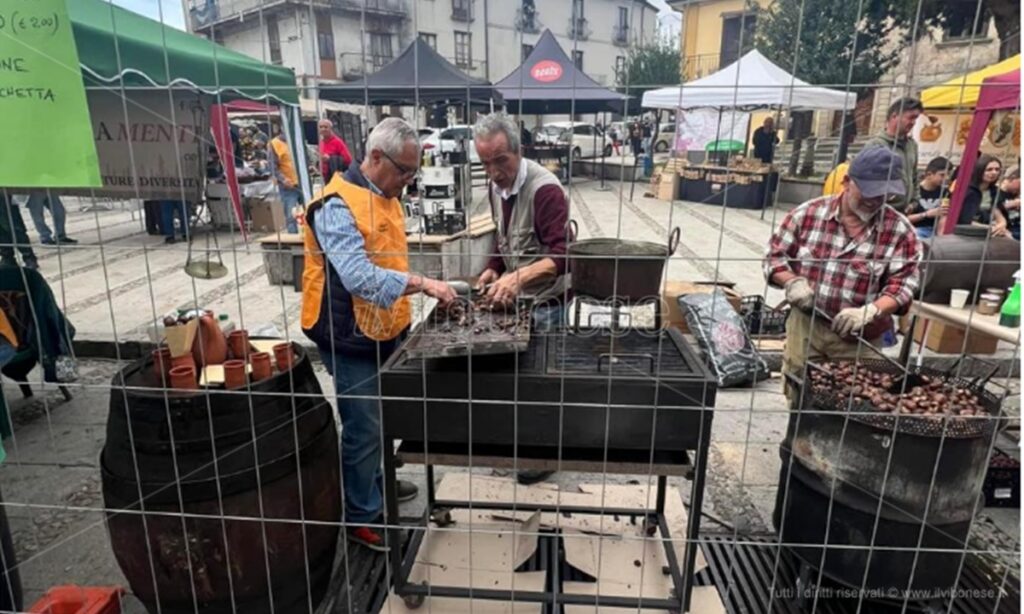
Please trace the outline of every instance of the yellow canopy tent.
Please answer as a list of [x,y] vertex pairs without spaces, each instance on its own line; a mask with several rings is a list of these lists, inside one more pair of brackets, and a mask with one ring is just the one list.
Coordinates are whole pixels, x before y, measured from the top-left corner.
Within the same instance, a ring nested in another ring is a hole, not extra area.
[[926,109],[964,107],[973,108],[977,103],[984,79],[1016,70],[1020,70],[1022,57],[1018,54],[1000,62],[970,73],[956,77],[936,86],[925,89],[921,95],[921,101]]

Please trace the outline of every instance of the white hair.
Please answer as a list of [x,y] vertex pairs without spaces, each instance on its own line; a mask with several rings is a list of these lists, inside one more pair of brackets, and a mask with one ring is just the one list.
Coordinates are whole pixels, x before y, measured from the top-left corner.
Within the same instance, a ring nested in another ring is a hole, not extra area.
[[503,133],[506,137],[510,152],[518,152],[520,148],[520,129],[510,116],[502,112],[496,112],[480,117],[474,126],[474,138],[488,138],[497,133]]
[[417,132],[409,123],[402,119],[393,117],[384,119],[374,127],[367,138],[366,151],[379,150],[391,156],[396,157],[400,156],[408,142],[413,142],[417,147],[419,153],[419,141]]

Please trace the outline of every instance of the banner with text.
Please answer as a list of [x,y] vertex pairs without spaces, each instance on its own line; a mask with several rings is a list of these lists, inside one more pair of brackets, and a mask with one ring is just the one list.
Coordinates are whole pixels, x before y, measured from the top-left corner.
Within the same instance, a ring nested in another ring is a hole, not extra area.
[[41,188],[87,187],[100,185],[96,152],[89,130],[89,115],[76,46],[65,0],[8,0],[0,3],[0,129],[8,146],[4,162],[0,167],[0,185]]
[[[201,199],[204,185],[206,150],[212,143],[209,130],[209,102],[198,93],[174,92],[173,101],[166,91],[127,91],[124,99],[119,91],[89,90],[88,95],[92,118],[92,128],[103,187],[87,193],[111,197],[197,201]],[[86,193],[81,190],[67,190],[76,193]]]

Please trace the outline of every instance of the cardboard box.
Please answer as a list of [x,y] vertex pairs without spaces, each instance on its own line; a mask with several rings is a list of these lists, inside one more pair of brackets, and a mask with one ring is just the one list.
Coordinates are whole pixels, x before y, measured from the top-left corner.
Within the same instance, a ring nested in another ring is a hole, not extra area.
[[280,200],[275,199],[251,199],[249,202],[250,216],[252,223],[252,228],[253,232],[277,232],[285,229],[286,225],[283,206]]
[[676,199],[679,192],[679,187],[680,177],[675,171],[663,171],[661,175],[656,195],[659,200],[671,201]]
[[717,287],[723,290],[730,305],[739,313],[742,295],[731,287],[710,282],[666,281],[662,290],[661,305],[661,318],[663,327],[672,326],[685,333],[689,332],[685,317],[678,303],[678,297],[691,294],[709,294]]
[[[924,332],[925,324],[928,323],[928,331],[925,347],[934,352],[944,354],[990,354],[995,353],[998,343],[998,338],[975,331],[971,331],[965,347],[964,342],[966,333],[966,329],[938,320],[929,320],[919,317],[914,332],[914,341],[920,345]],[[903,334],[908,334],[911,318],[903,315],[900,319],[900,329]]]

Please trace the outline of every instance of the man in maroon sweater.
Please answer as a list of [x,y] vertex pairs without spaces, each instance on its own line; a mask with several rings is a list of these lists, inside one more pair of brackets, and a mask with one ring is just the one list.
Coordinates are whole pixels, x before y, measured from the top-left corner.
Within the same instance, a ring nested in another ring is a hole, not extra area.
[[494,303],[509,304],[521,295],[534,298],[534,329],[543,330],[560,326],[563,322],[568,289],[566,246],[571,238],[567,227],[568,204],[565,192],[556,176],[535,162],[522,157],[520,150],[520,132],[515,123],[504,113],[496,113],[480,118],[474,129],[475,147],[489,179],[488,198],[497,226],[495,248],[486,268],[479,276],[478,287],[487,289],[487,295]]
[[[478,287],[486,290],[486,295],[492,302],[509,305],[522,295],[534,298],[533,327],[535,331],[550,330],[562,326],[569,289],[566,262],[567,244],[571,239],[568,227],[568,202],[559,180],[550,172],[535,162],[521,157],[519,127],[504,113],[494,113],[479,120],[474,128],[474,139],[477,152],[489,179],[488,199],[497,227],[495,246],[487,266],[479,276]],[[519,470],[518,479],[521,484],[532,484],[548,478],[554,472],[541,470]]]

